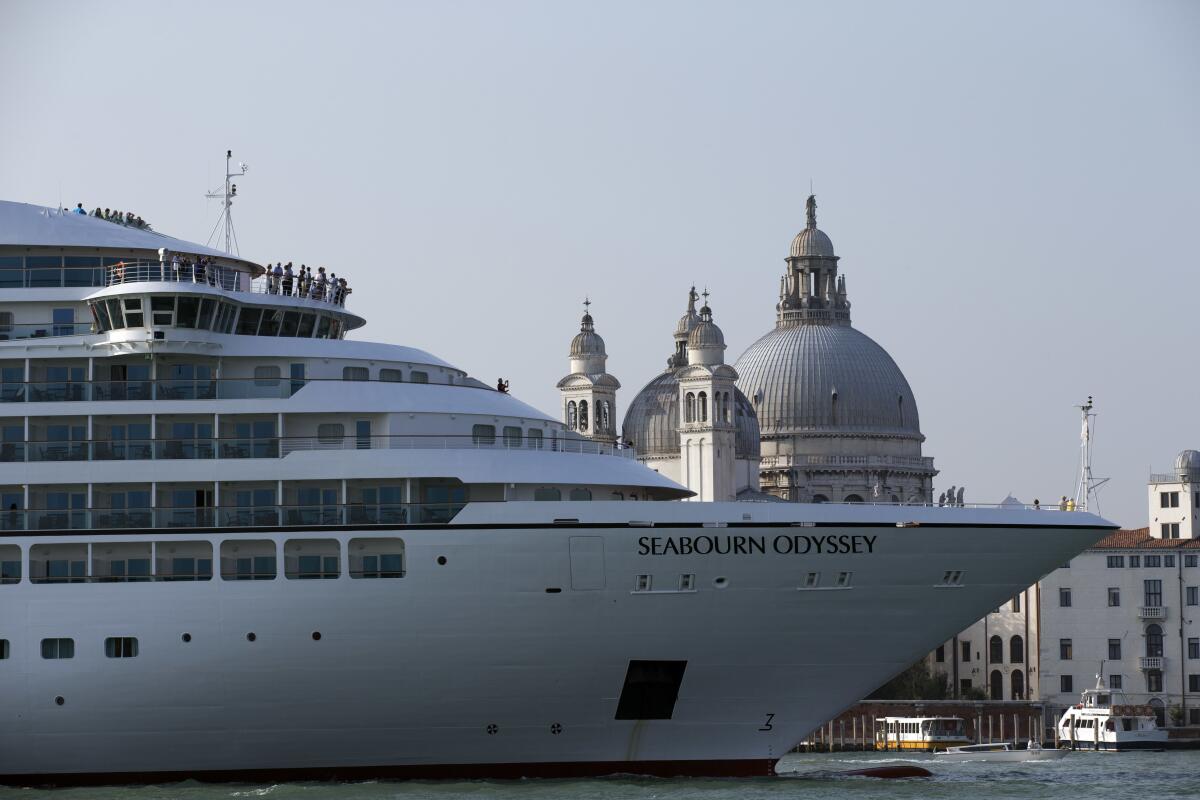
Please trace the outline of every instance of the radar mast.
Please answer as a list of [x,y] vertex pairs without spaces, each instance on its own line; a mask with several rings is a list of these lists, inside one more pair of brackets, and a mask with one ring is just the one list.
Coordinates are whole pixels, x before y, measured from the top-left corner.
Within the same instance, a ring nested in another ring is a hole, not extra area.
[[227,150],[224,182],[222,187],[207,192],[205,196],[209,199],[222,200],[222,212],[206,243],[210,246],[219,229],[224,225],[224,250],[231,255],[238,254],[238,245],[231,213],[232,202],[237,193],[237,185],[233,183],[231,179],[246,174],[248,167],[243,161],[237,164],[238,172],[231,171],[232,150]]
[[1086,402],[1076,407],[1080,410],[1082,420],[1081,435],[1081,451],[1078,483],[1074,495],[1075,508],[1082,511],[1092,511],[1099,514],[1098,496],[1097,489],[1109,480],[1108,478],[1095,479],[1092,473],[1092,448],[1091,444],[1094,433],[1096,415],[1092,396],[1088,396]]

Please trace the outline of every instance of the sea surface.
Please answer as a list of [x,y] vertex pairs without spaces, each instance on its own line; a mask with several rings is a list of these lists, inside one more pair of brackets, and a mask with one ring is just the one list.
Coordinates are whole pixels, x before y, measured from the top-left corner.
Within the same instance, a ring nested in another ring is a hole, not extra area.
[[[752,779],[659,779],[616,777],[602,779],[444,782],[396,782],[245,784],[206,784],[188,782],[149,786],[63,789],[0,789],[0,800],[27,798],[54,800],[209,800],[269,798],[275,800],[546,800],[805,800],[812,798],[843,800],[888,800],[895,798],[973,800],[1012,798],[1027,800],[1071,798],[1137,800],[1169,798],[1200,798],[1200,750],[1156,753],[1072,753],[1062,760],[1012,764],[940,763],[929,756],[891,757],[886,754],[863,753],[788,755],[779,764],[780,777]],[[838,776],[833,773],[889,764],[917,764],[933,771],[933,777],[893,780]]]

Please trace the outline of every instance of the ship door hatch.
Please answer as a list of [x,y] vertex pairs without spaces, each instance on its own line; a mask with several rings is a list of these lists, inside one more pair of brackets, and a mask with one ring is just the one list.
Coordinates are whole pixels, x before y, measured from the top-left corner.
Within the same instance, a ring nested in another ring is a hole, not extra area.
[[604,541],[600,536],[572,536],[569,541],[571,569],[571,589],[580,591],[605,589]]
[[671,719],[688,661],[644,660],[630,660],[614,719],[620,720],[667,720]]

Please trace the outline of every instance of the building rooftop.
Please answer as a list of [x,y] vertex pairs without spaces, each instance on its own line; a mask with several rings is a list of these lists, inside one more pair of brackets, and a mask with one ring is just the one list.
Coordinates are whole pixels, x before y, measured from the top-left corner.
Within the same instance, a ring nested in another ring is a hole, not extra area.
[[1091,547],[1090,550],[1103,550],[1154,549],[1162,550],[1193,549],[1200,550],[1200,539],[1162,539],[1151,536],[1148,527],[1129,530],[1125,529],[1119,530],[1101,540]]

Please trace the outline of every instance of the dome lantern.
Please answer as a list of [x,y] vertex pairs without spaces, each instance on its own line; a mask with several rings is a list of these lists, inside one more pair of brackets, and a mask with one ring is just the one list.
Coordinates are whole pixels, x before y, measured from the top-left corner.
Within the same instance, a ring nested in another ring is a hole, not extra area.
[[814,322],[830,324],[849,324],[850,317],[844,277],[838,275],[837,263],[839,259],[835,254],[832,242],[826,234],[817,228],[815,195],[809,195],[806,204],[806,225],[794,238],[786,261],[788,268],[781,285],[780,297],[777,309],[777,326],[783,326]]

